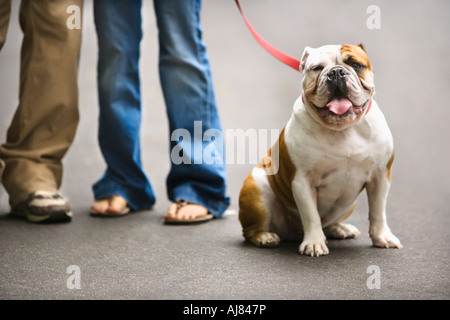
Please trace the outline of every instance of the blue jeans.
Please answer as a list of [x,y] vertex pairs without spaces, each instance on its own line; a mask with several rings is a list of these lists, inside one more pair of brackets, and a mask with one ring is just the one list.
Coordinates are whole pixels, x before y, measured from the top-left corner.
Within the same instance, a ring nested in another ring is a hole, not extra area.
[[[159,34],[159,73],[168,116],[170,133],[181,129],[189,133],[192,140],[184,139],[171,139],[171,149],[182,148],[184,162],[172,161],[171,169],[166,181],[168,197],[172,202],[181,199],[202,205],[219,218],[231,202],[226,194],[226,174],[225,157],[223,152],[216,153],[222,158],[209,165],[194,158],[193,146],[200,144],[204,150],[212,142],[201,139],[206,130],[213,129],[222,130],[216,105],[209,63],[207,57],[199,20],[201,0],[154,0],[154,6]],[[155,195],[150,183],[142,169],[140,146],[141,100],[139,71],[140,43],[142,38],[141,19],[142,0],[95,0],[94,5],[94,14],[99,46],[98,75],[98,86],[100,110],[99,123],[99,142],[102,153],[107,164],[107,169],[102,178],[94,184],[93,189],[96,201],[112,195],[122,195],[133,210],[150,210],[155,202]],[[201,123],[202,135],[194,134],[195,125]]]

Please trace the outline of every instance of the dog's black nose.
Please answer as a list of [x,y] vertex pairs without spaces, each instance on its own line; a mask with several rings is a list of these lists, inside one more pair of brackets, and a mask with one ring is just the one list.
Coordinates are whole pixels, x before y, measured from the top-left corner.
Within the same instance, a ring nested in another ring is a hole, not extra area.
[[336,66],[332,68],[327,72],[327,80],[330,81],[336,82],[337,81],[341,78],[346,77],[348,74],[348,72],[344,67],[340,66]]
[[336,94],[345,96],[348,92],[347,83],[349,73],[344,67],[340,66],[335,66],[330,69],[326,74],[327,79],[326,79],[328,88],[332,95]]

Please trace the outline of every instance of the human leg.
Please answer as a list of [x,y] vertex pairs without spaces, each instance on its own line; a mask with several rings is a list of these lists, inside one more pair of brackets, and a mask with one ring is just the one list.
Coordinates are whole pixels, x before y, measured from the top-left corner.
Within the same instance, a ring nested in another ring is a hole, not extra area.
[[0,50],[1,50],[5,42],[9,23],[11,10],[11,0],[1,0],[0,3]]
[[[203,141],[211,131],[222,132],[220,120],[216,105],[213,84],[205,46],[202,40],[202,30],[200,24],[201,0],[155,0],[154,3],[159,33],[160,52],[159,59],[159,72],[168,114],[170,134],[180,129],[188,131],[193,141],[183,141],[171,138],[171,150],[177,147],[183,150],[183,161],[179,164],[172,161],[171,170],[167,179],[167,184],[169,199],[174,202],[182,199],[202,206],[217,217],[221,216],[229,204],[229,199],[226,195],[226,171],[222,136],[216,136],[216,141]],[[207,164],[203,156],[206,149],[212,145],[215,150],[215,158],[213,163]],[[191,209],[187,205],[184,209]],[[172,205],[169,212],[175,207]]]
[[[115,195],[124,198],[133,210],[139,210],[150,209],[156,200],[150,184],[142,169],[140,145],[141,104],[139,70],[140,42],[142,37],[141,22],[141,0],[123,0],[115,1],[95,0],[94,5],[94,14],[99,46],[98,75],[98,85],[100,112],[98,137],[102,153],[107,164],[107,168],[102,178],[93,185],[95,198],[97,202],[110,198]],[[98,203],[98,208],[104,204]]]
[[[70,220],[70,208],[62,196],[57,193],[62,181],[62,160],[74,138],[78,122],[78,99],[77,78],[81,36],[81,30],[67,28],[67,6],[76,5],[82,8],[83,0],[62,1],[58,0],[45,0],[39,1],[23,0],[20,9],[20,24],[24,35],[21,53],[19,104],[8,130],[6,142],[0,147],[0,157],[6,162],[2,180],[3,184],[9,195],[13,213],[26,214],[29,220],[38,221],[52,220],[53,211],[57,212],[55,220]],[[32,194],[37,199],[44,197],[45,201],[29,201]],[[34,194],[38,191],[45,191],[43,193]],[[48,191],[52,195],[47,199]]]
[[[5,42],[9,23],[10,18],[11,6],[11,0],[2,0],[4,1],[0,1],[0,50],[1,50]],[[0,182],[1,184],[1,179],[4,167],[5,166],[3,161],[0,157]]]

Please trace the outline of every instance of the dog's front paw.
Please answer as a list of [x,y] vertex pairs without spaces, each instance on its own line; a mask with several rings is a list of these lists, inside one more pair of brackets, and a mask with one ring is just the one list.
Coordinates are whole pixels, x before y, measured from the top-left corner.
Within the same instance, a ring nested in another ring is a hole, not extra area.
[[377,247],[388,248],[396,248],[400,249],[403,247],[398,238],[392,233],[388,227],[385,227],[378,231],[375,231],[371,230],[370,234],[372,241],[373,245]]
[[330,252],[326,244],[326,240],[324,236],[320,236],[318,237],[305,237],[299,248],[300,255],[301,254],[303,254],[318,257],[322,255],[326,255]]

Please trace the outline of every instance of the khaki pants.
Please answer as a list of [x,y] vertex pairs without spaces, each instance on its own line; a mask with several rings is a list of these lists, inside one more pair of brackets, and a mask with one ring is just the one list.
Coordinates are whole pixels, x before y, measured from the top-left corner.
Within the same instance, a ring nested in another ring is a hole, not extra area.
[[[69,5],[77,5],[82,9],[82,0],[22,0],[20,10],[20,24],[24,35],[21,50],[19,103],[7,133],[7,140],[0,148],[0,157],[5,163],[2,182],[9,195],[11,206],[23,201],[35,190],[57,191],[61,185],[62,175],[62,159],[74,139],[78,122],[78,100],[77,77],[81,38],[81,30],[67,28],[67,20],[71,14],[66,12]],[[0,0],[0,50],[6,38],[10,14],[11,0]],[[12,107],[0,105],[3,108]]]

